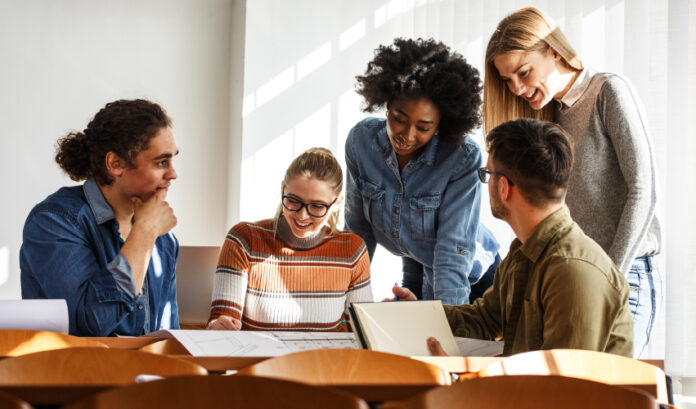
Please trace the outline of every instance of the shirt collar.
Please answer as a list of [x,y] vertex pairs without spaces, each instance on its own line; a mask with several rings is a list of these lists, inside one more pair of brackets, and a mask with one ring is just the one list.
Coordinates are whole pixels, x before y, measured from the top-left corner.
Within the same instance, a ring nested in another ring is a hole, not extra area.
[[585,67],[578,75],[578,76],[569,90],[561,99],[556,101],[560,104],[561,109],[572,107],[580,98],[588,88],[594,72],[591,68]]
[[[429,166],[433,166],[436,158],[437,150],[439,143],[439,135],[435,134],[431,139],[424,147],[424,149],[418,157],[413,160],[413,163],[422,162]],[[377,144],[385,159],[389,158],[392,155],[396,155],[390,143],[386,128],[386,126],[379,131],[377,139]]]
[[110,220],[115,219],[115,216],[113,210],[104,197],[99,187],[93,178],[89,178],[83,185],[83,190],[87,201],[98,223],[102,224]]
[[565,205],[540,223],[528,239],[518,249],[533,262],[537,261],[543,251],[547,246],[550,240],[556,235],[558,231],[572,223],[569,208]]

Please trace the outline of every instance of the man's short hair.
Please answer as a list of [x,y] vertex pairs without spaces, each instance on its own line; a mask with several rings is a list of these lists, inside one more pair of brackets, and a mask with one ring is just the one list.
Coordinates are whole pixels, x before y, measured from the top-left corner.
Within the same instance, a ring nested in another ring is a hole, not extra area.
[[492,130],[486,137],[488,151],[493,157],[493,162],[497,171],[505,174],[518,188],[525,199],[531,204],[538,207],[542,207],[550,203],[556,203],[564,200],[572,167],[573,158],[571,142],[566,133],[560,126],[552,123],[530,118],[524,118],[503,123]]

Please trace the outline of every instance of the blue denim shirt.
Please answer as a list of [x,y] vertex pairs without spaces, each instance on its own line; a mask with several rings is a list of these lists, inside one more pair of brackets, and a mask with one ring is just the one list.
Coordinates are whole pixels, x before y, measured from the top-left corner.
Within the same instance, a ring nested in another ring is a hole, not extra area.
[[468,137],[463,145],[457,146],[440,143],[437,134],[425,145],[422,153],[399,171],[396,155],[389,141],[384,119],[368,118],[358,123],[349,133],[345,147],[347,168],[346,227],[364,239],[371,258],[378,242],[395,255],[409,257],[424,265],[424,298],[441,299],[445,304],[456,305],[468,303],[471,284],[475,284],[493,262],[499,246],[492,233],[479,222],[481,187],[476,171],[481,165],[481,154],[478,145]]
[[33,208],[25,222],[20,259],[22,297],[26,299],[65,299],[68,305],[70,334],[84,336],[137,335],[161,329],[179,328],[176,292],[175,268],[178,255],[178,242],[171,232],[156,239],[141,294],[136,294],[130,264],[120,252],[124,242],[119,233],[119,225],[111,208],[93,179],[89,179],[81,186],[63,187]]

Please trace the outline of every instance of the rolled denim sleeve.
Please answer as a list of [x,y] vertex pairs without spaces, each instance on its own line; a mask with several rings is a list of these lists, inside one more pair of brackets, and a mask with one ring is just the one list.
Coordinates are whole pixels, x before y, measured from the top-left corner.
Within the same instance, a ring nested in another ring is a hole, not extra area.
[[345,148],[345,157],[347,170],[346,183],[345,225],[347,230],[352,231],[363,239],[366,245],[370,259],[371,260],[375,251],[377,242],[370,223],[366,218],[363,211],[363,199],[357,183],[359,176],[358,166],[355,161],[357,153],[355,152],[356,126],[350,132],[346,141]]
[[135,298],[136,296],[134,282],[132,276],[132,269],[128,261],[123,254],[119,253],[112,261],[108,263],[106,268],[110,271],[118,287],[131,298]]
[[433,288],[434,298],[442,300],[443,304],[456,305],[468,303],[470,291],[469,275],[476,250],[476,239],[478,230],[480,214],[481,185],[478,179],[477,170],[481,163],[481,157],[480,150],[473,143],[462,146],[469,151],[449,182],[443,195],[438,214],[438,222],[437,239],[434,251],[433,270]]
[[[57,212],[40,211],[30,216],[24,227],[23,242],[20,256],[23,284],[22,290],[24,298],[49,298],[66,299],[68,306],[71,334],[85,336],[109,336],[122,319],[134,309],[137,299],[132,281],[125,278],[131,268],[123,256],[114,258],[108,265],[101,267],[97,261],[94,248],[88,238],[89,234],[77,221]],[[25,279],[35,284],[40,288],[31,290],[24,286]]]

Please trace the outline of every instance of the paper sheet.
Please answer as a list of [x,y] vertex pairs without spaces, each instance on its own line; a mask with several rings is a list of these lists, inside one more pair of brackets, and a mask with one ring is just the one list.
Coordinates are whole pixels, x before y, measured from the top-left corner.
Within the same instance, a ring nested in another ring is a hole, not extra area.
[[504,341],[492,341],[468,338],[460,337],[455,337],[455,340],[459,349],[461,356],[474,356],[478,357],[493,356],[497,356],[502,355],[504,346]]
[[175,338],[194,356],[225,356],[254,357],[277,356],[304,350],[332,348],[345,348],[358,349],[359,345],[352,333],[330,332],[260,331],[218,331],[196,330],[165,330],[146,335],[163,337],[170,336]]
[[31,299],[29,300],[0,300],[0,329],[19,329],[42,330],[68,334],[69,322],[67,304],[64,299]]

